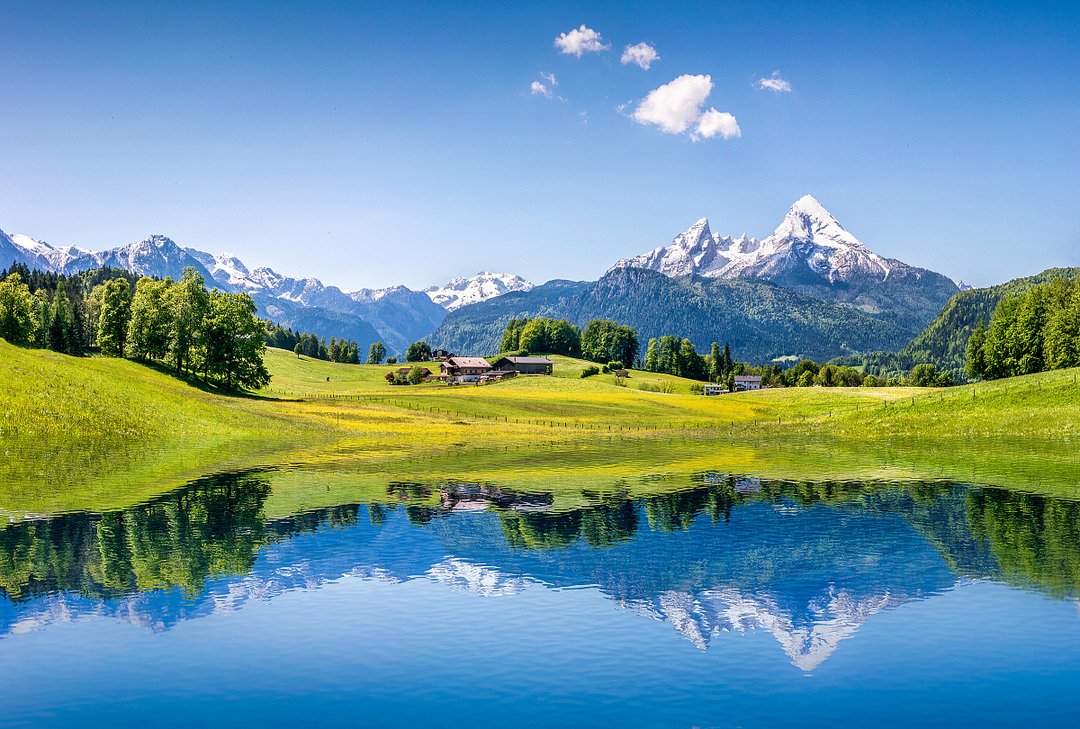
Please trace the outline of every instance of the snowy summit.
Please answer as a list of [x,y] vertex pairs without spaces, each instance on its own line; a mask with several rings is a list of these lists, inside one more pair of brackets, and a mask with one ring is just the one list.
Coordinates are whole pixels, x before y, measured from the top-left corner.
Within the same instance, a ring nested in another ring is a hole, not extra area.
[[903,263],[877,255],[850,233],[812,196],[806,195],[795,203],[775,231],[762,242],[745,236],[735,239],[711,233],[707,219],[700,220],[685,232],[675,237],[672,243],[631,259],[622,259],[612,268],[646,268],[672,276],[698,275],[719,278],[758,278],[773,280],[779,276],[818,280],[829,285],[858,279],[884,282],[897,267],[909,268]]
[[535,285],[516,275],[483,271],[471,278],[459,277],[452,280],[442,287],[430,287],[424,291],[433,301],[449,311],[453,311],[461,307],[487,300],[512,291],[531,291]]

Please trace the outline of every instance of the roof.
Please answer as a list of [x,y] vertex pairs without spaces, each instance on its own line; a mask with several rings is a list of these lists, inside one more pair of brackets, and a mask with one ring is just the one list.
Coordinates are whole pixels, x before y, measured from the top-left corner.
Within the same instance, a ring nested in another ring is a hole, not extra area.
[[446,364],[456,368],[490,368],[491,366],[486,359],[479,357],[453,357],[447,360]]
[[760,382],[762,378],[759,376],[738,376],[734,376],[734,381],[739,382]]
[[508,363],[514,367],[525,366],[553,366],[555,362],[545,357],[523,357],[515,356],[513,357],[502,357],[495,361],[492,366],[498,368],[504,363]]
[[545,357],[510,356],[501,358],[508,360],[516,364],[554,364],[553,361]]

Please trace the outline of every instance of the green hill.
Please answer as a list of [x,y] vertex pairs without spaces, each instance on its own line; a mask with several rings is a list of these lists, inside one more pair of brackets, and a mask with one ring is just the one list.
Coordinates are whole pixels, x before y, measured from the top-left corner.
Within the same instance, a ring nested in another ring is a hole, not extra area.
[[1034,276],[1019,278],[996,286],[959,292],[948,301],[935,319],[916,337],[896,354],[882,352],[874,353],[866,358],[872,372],[905,371],[920,363],[933,363],[938,370],[949,372],[955,382],[966,382],[966,350],[969,337],[981,317],[989,325],[998,302],[1003,298],[1024,293],[1039,285],[1061,277],[1071,279],[1080,278],[1080,268],[1052,268]]
[[452,312],[428,341],[431,345],[463,354],[483,355],[496,351],[506,323],[513,318],[544,316],[567,319],[580,326],[595,318],[615,320],[636,329],[643,351],[649,338],[673,334],[690,339],[699,351],[707,351],[712,342],[728,342],[738,359],[760,363],[783,357],[811,358],[819,361],[846,354],[899,349],[909,338],[909,333],[897,325],[871,317],[850,307],[828,303],[771,283],[753,279],[672,278],[646,269],[620,268],[591,283],[551,282],[528,292],[509,294]]

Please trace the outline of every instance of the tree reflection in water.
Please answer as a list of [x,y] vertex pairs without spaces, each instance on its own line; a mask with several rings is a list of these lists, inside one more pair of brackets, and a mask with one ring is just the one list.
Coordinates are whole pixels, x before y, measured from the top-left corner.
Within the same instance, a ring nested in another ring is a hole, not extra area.
[[[458,556],[493,564],[506,561],[516,573],[527,574],[537,566],[505,555],[520,552],[578,549],[578,557],[560,560],[560,575],[544,574],[544,581],[575,580],[573,561],[608,559],[582,556],[582,550],[622,550],[620,559],[586,569],[582,581],[597,582],[596,574],[608,574],[612,584],[634,584],[634,578],[614,575],[620,570],[649,572],[650,577],[615,599],[634,600],[672,590],[756,589],[813,569],[828,583],[858,557],[830,534],[820,539],[811,531],[785,544],[779,525],[758,514],[758,533],[729,531],[726,542],[705,541],[702,531],[662,542],[661,535],[680,535],[696,529],[726,530],[750,505],[811,513],[814,509],[899,519],[936,550],[940,563],[954,574],[999,579],[1071,598],[1080,597],[1080,503],[993,488],[968,488],[946,483],[883,484],[854,481],[816,482],[765,481],[723,474],[701,473],[667,492],[632,499],[625,483],[616,483],[607,493],[582,492],[586,506],[558,511],[550,494],[528,493],[477,483],[428,484],[401,482],[388,483],[384,502],[338,505],[269,521],[262,510],[272,488],[267,473],[252,472],[209,477],[152,502],[102,514],[78,513],[13,523],[0,530],[0,588],[12,604],[64,592],[102,601],[153,590],[176,590],[186,599],[196,599],[215,577],[248,574],[268,547],[328,527],[356,530],[381,530],[401,511],[411,524],[429,530],[435,522],[477,512],[494,521],[499,531],[470,541],[470,554]],[[651,566],[634,565],[633,555],[647,548]],[[424,574],[432,565],[418,563],[405,574]],[[460,529],[474,529],[476,522],[462,521]]]

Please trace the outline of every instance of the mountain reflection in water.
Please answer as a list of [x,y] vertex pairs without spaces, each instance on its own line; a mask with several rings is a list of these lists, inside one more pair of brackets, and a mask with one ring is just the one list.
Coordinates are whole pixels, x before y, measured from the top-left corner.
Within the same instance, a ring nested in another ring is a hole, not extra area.
[[110,616],[158,631],[197,616],[233,610],[249,599],[269,599],[287,590],[314,588],[347,575],[401,582],[423,578],[484,595],[511,595],[536,582],[555,589],[593,585],[616,604],[668,623],[702,650],[724,631],[769,630],[799,669],[812,670],[874,614],[951,589],[967,578],[991,578],[1069,600],[1080,596],[1080,504],[1037,495],[941,483],[785,482],[703,473],[665,494],[632,499],[616,488],[610,494],[582,493],[582,508],[554,510],[551,495],[522,493],[480,484],[388,484],[384,501],[336,506],[271,520],[262,513],[273,488],[267,473],[244,473],[207,478],[151,503],[102,514],[81,513],[13,523],[0,530],[0,636],[91,615]]

